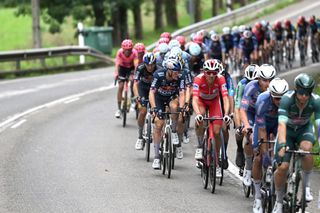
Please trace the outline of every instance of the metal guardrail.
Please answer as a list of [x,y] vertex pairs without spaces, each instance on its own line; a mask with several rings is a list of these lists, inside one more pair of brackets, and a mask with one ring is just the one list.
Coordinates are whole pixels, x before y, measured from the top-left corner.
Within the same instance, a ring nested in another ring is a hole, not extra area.
[[[173,38],[174,37],[178,35],[182,35],[187,37],[193,33],[194,33],[202,29],[211,30],[209,29],[215,28],[215,29],[219,26],[236,23],[236,21],[245,17],[254,17],[257,13],[270,6],[271,6],[279,1],[275,0],[260,0],[256,2],[232,11],[229,13],[222,14],[209,19],[204,20],[180,29],[172,33]],[[153,49],[155,47],[156,43],[154,43],[150,45],[146,48],[149,50]]]
[[[45,63],[45,59],[56,57],[63,57],[62,66],[73,66],[67,64],[66,57],[72,55],[81,55],[90,56],[98,59],[96,63],[103,63],[111,65],[114,64],[114,60],[111,58],[105,55],[101,52],[97,50],[91,48],[87,46],[82,47],[76,46],[63,46],[61,47],[45,48],[25,50],[11,51],[6,51],[0,52],[0,62],[12,62],[12,61],[16,62],[16,71],[10,71],[0,72],[1,73],[15,73],[23,71],[27,71],[21,69],[21,61],[40,59],[43,68],[47,69],[48,68]],[[49,69],[56,68],[58,67],[49,67]],[[74,66],[79,66],[78,64]]]

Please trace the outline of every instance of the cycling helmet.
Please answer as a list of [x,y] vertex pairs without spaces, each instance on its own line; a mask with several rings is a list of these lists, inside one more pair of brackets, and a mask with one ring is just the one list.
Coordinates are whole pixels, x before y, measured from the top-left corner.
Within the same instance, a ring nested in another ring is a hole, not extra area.
[[156,58],[154,54],[150,52],[148,52],[144,54],[143,58],[143,62],[148,65],[155,64],[156,60]]
[[219,60],[215,59],[209,59],[205,61],[203,65],[203,70],[206,71],[216,71],[220,72],[221,70],[221,62]]
[[280,29],[282,26],[282,25],[281,21],[277,20],[274,25],[275,30],[276,29]]
[[280,98],[288,91],[289,87],[289,86],[286,80],[282,79],[281,79],[277,77],[272,80],[269,85],[269,90],[273,98]]
[[163,32],[160,36],[160,38],[169,38],[167,39],[171,40],[171,33],[167,32]]
[[125,50],[130,49],[134,48],[133,47],[133,43],[131,39],[127,39],[123,40],[121,44],[121,48]]
[[242,33],[245,31],[246,27],[245,25],[240,25],[239,28],[239,32]]
[[261,22],[256,22],[255,24],[255,28],[260,30],[262,27],[262,26]]
[[170,40],[167,38],[160,38],[158,42],[159,44],[164,43],[168,44]]
[[232,29],[232,33],[238,33],[239,31],[238,26],[233,26]]
[[259,23],[261,23],[262,27],[267,27],[268,23],[266,20],[263,20]]
[[160,43],[162,44],[159,44],[158,49],[160,53],[167,53],[169,50],[168,44],[164,43]]
[[180,47],[180,44],[178,40],[174,39],[170,41],[168,45],[170,50],[174,47]]
[[198,56],[201,52],[201,48],[198,44],[193,42],[193,43],[190,44],[189,49],[189,53],[193,56]]
[[200,35],[203,37],[207,37],[208,36],[208,32],[204,29],[200,30],[195,34]]
[[247,66],[244,73],[244,77],[250,81],[256,79],[256,78],[260,76],[258,76],[259,72],[259,66],[255,64],[250,64],[252,65]]
[[284,21],[284,25],[287,29],[288,28],[291,26],[291,21],[287,19]]
[[215,34],[217,34],[215,30],[213,28],[210,32],[210,37]]
[[252,32],[248,30],[245,30],[243,33],[244,38],[248,38],[247,39],[252,37]]
[[220,40],[220,36],[217,34],[213,34],[211,37],[212,40],[215,41],[219,41]]
[[259,77],[263,79],[272,79],[274,78],[276,74],[276,70],[275,70],[274,66],[273,66],[269,64],[262,64],[259,68]]
[[309,24],[311,24],[311,25],[315,24],[315,22],[316,20],[314,15],[312,15],[309,19]]
[[145,45],[142,43],[137,43],[134,45],[134,49],[139,53],[145,52]]
[[303,89],[309,92],[310,93],[312,92],[315,86],[315,81],[312,76],[309,75],[305,73],[302,73],[298,75],[294,80],[295,89],[297,90],[299,87],[299,89]]
[[177,39],[180,44],[180,46],[184,46],[186,42],[185,37],[183,36],[177,36],[176,39],[176,41]]
[[180,47],[173,47],[170,51],[170,55],[172,56],[175,55],[173,56],[180,55],[181,56],[182,55],[182,51]]
[[224,27],[223,26],[222,32],[223,30],[223,34],[230,34],[231,32],[230,27],[226,27],[228,26]]
[[166,68],[170,70],[176,71],[180,71],[182,68],[182,66],[179,60],[173,59],[168,59],[165,64]]
[[196,33],[191,33],[190,36],[190,40],[193,41],[193,40],[196,35]]
[[203,43],[203,36],[199,35],[195,35],[193,39],[194,42],[200,45]]

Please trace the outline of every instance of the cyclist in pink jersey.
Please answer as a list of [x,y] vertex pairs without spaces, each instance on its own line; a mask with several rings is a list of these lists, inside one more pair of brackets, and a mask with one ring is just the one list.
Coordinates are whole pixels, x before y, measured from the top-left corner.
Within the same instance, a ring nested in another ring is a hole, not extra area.
[[[121,104],[122,94],[124,86],[124,81],[128,80],[129,78],[133,73],[138,64],[138,55],[137,51],[133,49],[133,44],[132,40],[128,39],[126,39],[122,41],[121,47],[118,51],[116,56],[115,75],[115,76],[118,81],[118,86],[119,84],[117,96],[118,109],[115,114],[115,118],[120,118],[121,114]],[[131,96],[133,96],[133,92],[131,92]]]

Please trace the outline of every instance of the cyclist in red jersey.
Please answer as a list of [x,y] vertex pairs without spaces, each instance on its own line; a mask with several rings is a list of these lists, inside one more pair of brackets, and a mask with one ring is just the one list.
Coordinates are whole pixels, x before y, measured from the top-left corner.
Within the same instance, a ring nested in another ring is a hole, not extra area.
[[[204,62],[203,69],[204,73],[200,74],[194,78],[193,91],[193,102],[192,102],[194,111],[196,114],[195,120],[196,122],[195,126],[198,143],[198,147],[195,154],[195,158],[198,160],[202,159],[202,145],[204,129],[203,126],[203,117],[205,113],[207,107],[209,110],[209,117],[223,117],[222,108],[220,100],[220,94],[222,95],[224,103],[224,109],[225,115],[222,119],[228,124],[231,120],[229,116],[229,106],[228,91],[226,86],[226,82],[224,77],[217,74],[221,71],[222,65],[218,60],[214,59],[210,59]],[[212,121],[213,125],[213,136],[210,130],[210,137],[214,137],[217,147],[216,151],[220,150],[221,144],[220,130],[222,125],[222,121],[220,120]]]
[[138,55],[138,64],[141,64],[143,61],[143,57],[146,52],[145,45],[142,43],[137,43],[134,45],[134,49],[137,51]]
[[[138,55],[137,51],[133,48],[133,44],[132,40],[128,39],[126,39],[122,41],[121,47],[118,51],[116,56],[115,67],[115,77],[118,81],[118,88],[117,97],[118,109],[115,114],[115,118],[120,118],[121,114],[121,104],[122,94],[124,86],[124,81],[130,77],[133,73],[138,64]],[[133,93],[130,95],[133,96]]]

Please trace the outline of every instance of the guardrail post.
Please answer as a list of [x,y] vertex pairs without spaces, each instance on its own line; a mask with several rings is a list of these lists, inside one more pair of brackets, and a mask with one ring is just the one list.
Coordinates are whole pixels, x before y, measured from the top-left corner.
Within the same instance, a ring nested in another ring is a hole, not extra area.
[[20,60],[16,60],[16,70],[21,70],[21,65]]

